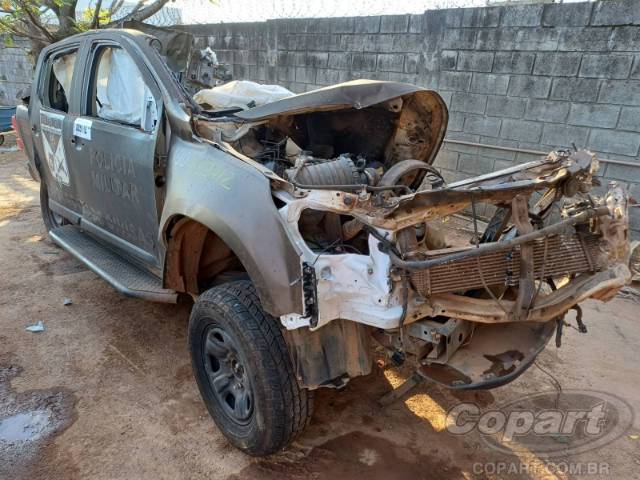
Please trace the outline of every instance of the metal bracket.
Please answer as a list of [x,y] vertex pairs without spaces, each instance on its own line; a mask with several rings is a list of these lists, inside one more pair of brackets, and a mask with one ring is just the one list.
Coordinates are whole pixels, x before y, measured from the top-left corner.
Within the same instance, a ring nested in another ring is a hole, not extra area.
[[305,312],[305,317],[309,317],[309,323],[311,327],[317,326],[318,320],[318,303],[317,298],[316,275],[314,266],[304,262],[302,266],[302,270],[303,278],[302,277]]
[[471,322],[452,318],[445,323],[441,323],[430,320],[424,320],[413,323],[407,326],[407,331],[409,336],[420,339],[433,344],[433,347],[426,357],[431,363],[447,363],[451,357],[468,337],[472,329]]
[[[525,318],[530,308],[535,295],[534,264],[534,248],[532,243],[524,243],[520,245],[520,275],[518,293],[513,313],[516,318]],[[512,201],[512,218],[520,236],[533,232],[533,228],[529,219],[529,210],[528,197],[524,195],[517,195]]]

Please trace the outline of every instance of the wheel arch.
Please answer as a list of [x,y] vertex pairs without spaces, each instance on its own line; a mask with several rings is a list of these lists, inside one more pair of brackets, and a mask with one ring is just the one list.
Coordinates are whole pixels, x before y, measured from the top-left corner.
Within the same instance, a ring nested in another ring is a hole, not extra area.
[[[282,269],[269,268],[270,263],[260,242],[242,240],[232,226],[220,221],[213,224],[203,219],[181,214],[174,214],[166,221],[163,230],[163,240],[166,248],[163,279],[164,287],[197,296],[220,277],[231,273],[244,271],[254,285],[264,310],[275,316],[291,313],[299,304],[301,309],[301,294]],[[287,289],[282,288],[283,282],[287,282]]]

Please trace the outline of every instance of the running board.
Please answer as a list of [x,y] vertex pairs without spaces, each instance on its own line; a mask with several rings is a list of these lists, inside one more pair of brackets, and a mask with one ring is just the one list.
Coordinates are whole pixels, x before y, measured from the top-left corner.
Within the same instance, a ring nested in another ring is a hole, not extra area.
[[79,227],[72,225],[65,225],[52,230],[48,233],[54,242],[74,256],[95,273],[101,277],[121,293],[127,296],[151,301],[169,303],[177,303],[177,292],[162,288],[161,280],[150,273],[144,271],[133,265],[95,240],[85,233]]

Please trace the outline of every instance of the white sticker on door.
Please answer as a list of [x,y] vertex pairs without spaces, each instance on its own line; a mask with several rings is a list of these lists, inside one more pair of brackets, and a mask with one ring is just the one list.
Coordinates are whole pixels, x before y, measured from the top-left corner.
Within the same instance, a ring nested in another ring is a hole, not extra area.
[[69,185],[69,174],[62,136],[62,131],[64,119],[64,115],[47,112],[40,112],[40,120],[43,145],[46,161],[53,176],[58,182],[65,185]]
[[87,119],[83,118],[79,118],[75,120],[73,130],[74,128],[74,134],[75,136],[89,140],[91,140],[92,120]]

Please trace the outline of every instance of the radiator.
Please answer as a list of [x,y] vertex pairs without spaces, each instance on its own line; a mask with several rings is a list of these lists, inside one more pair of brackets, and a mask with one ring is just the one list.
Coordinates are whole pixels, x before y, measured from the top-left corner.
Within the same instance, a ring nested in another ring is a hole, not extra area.
[[[411,280],[414,287],[419,293],[425,296],[438,293],[459,292],[483,288],[483,280],[487,286],[498,285],[518,286],[520,270],[520,246],[515,246],[509,250],[484,254],[478,257],[454,261],[425,270],[411,273]],[[600,250],[601,237],[591,234],[573,234],[571,235],[556,235],[547,237],[547,246],[546,261],[542,262],[545,256],[545,239],[541,238],[533,241],[534,275],[536,279],[562,276],[600,270],[604,266],[597,263],[602,257]],[[441,251],[425,254],[427,259],[437,258],[460,250]]]

